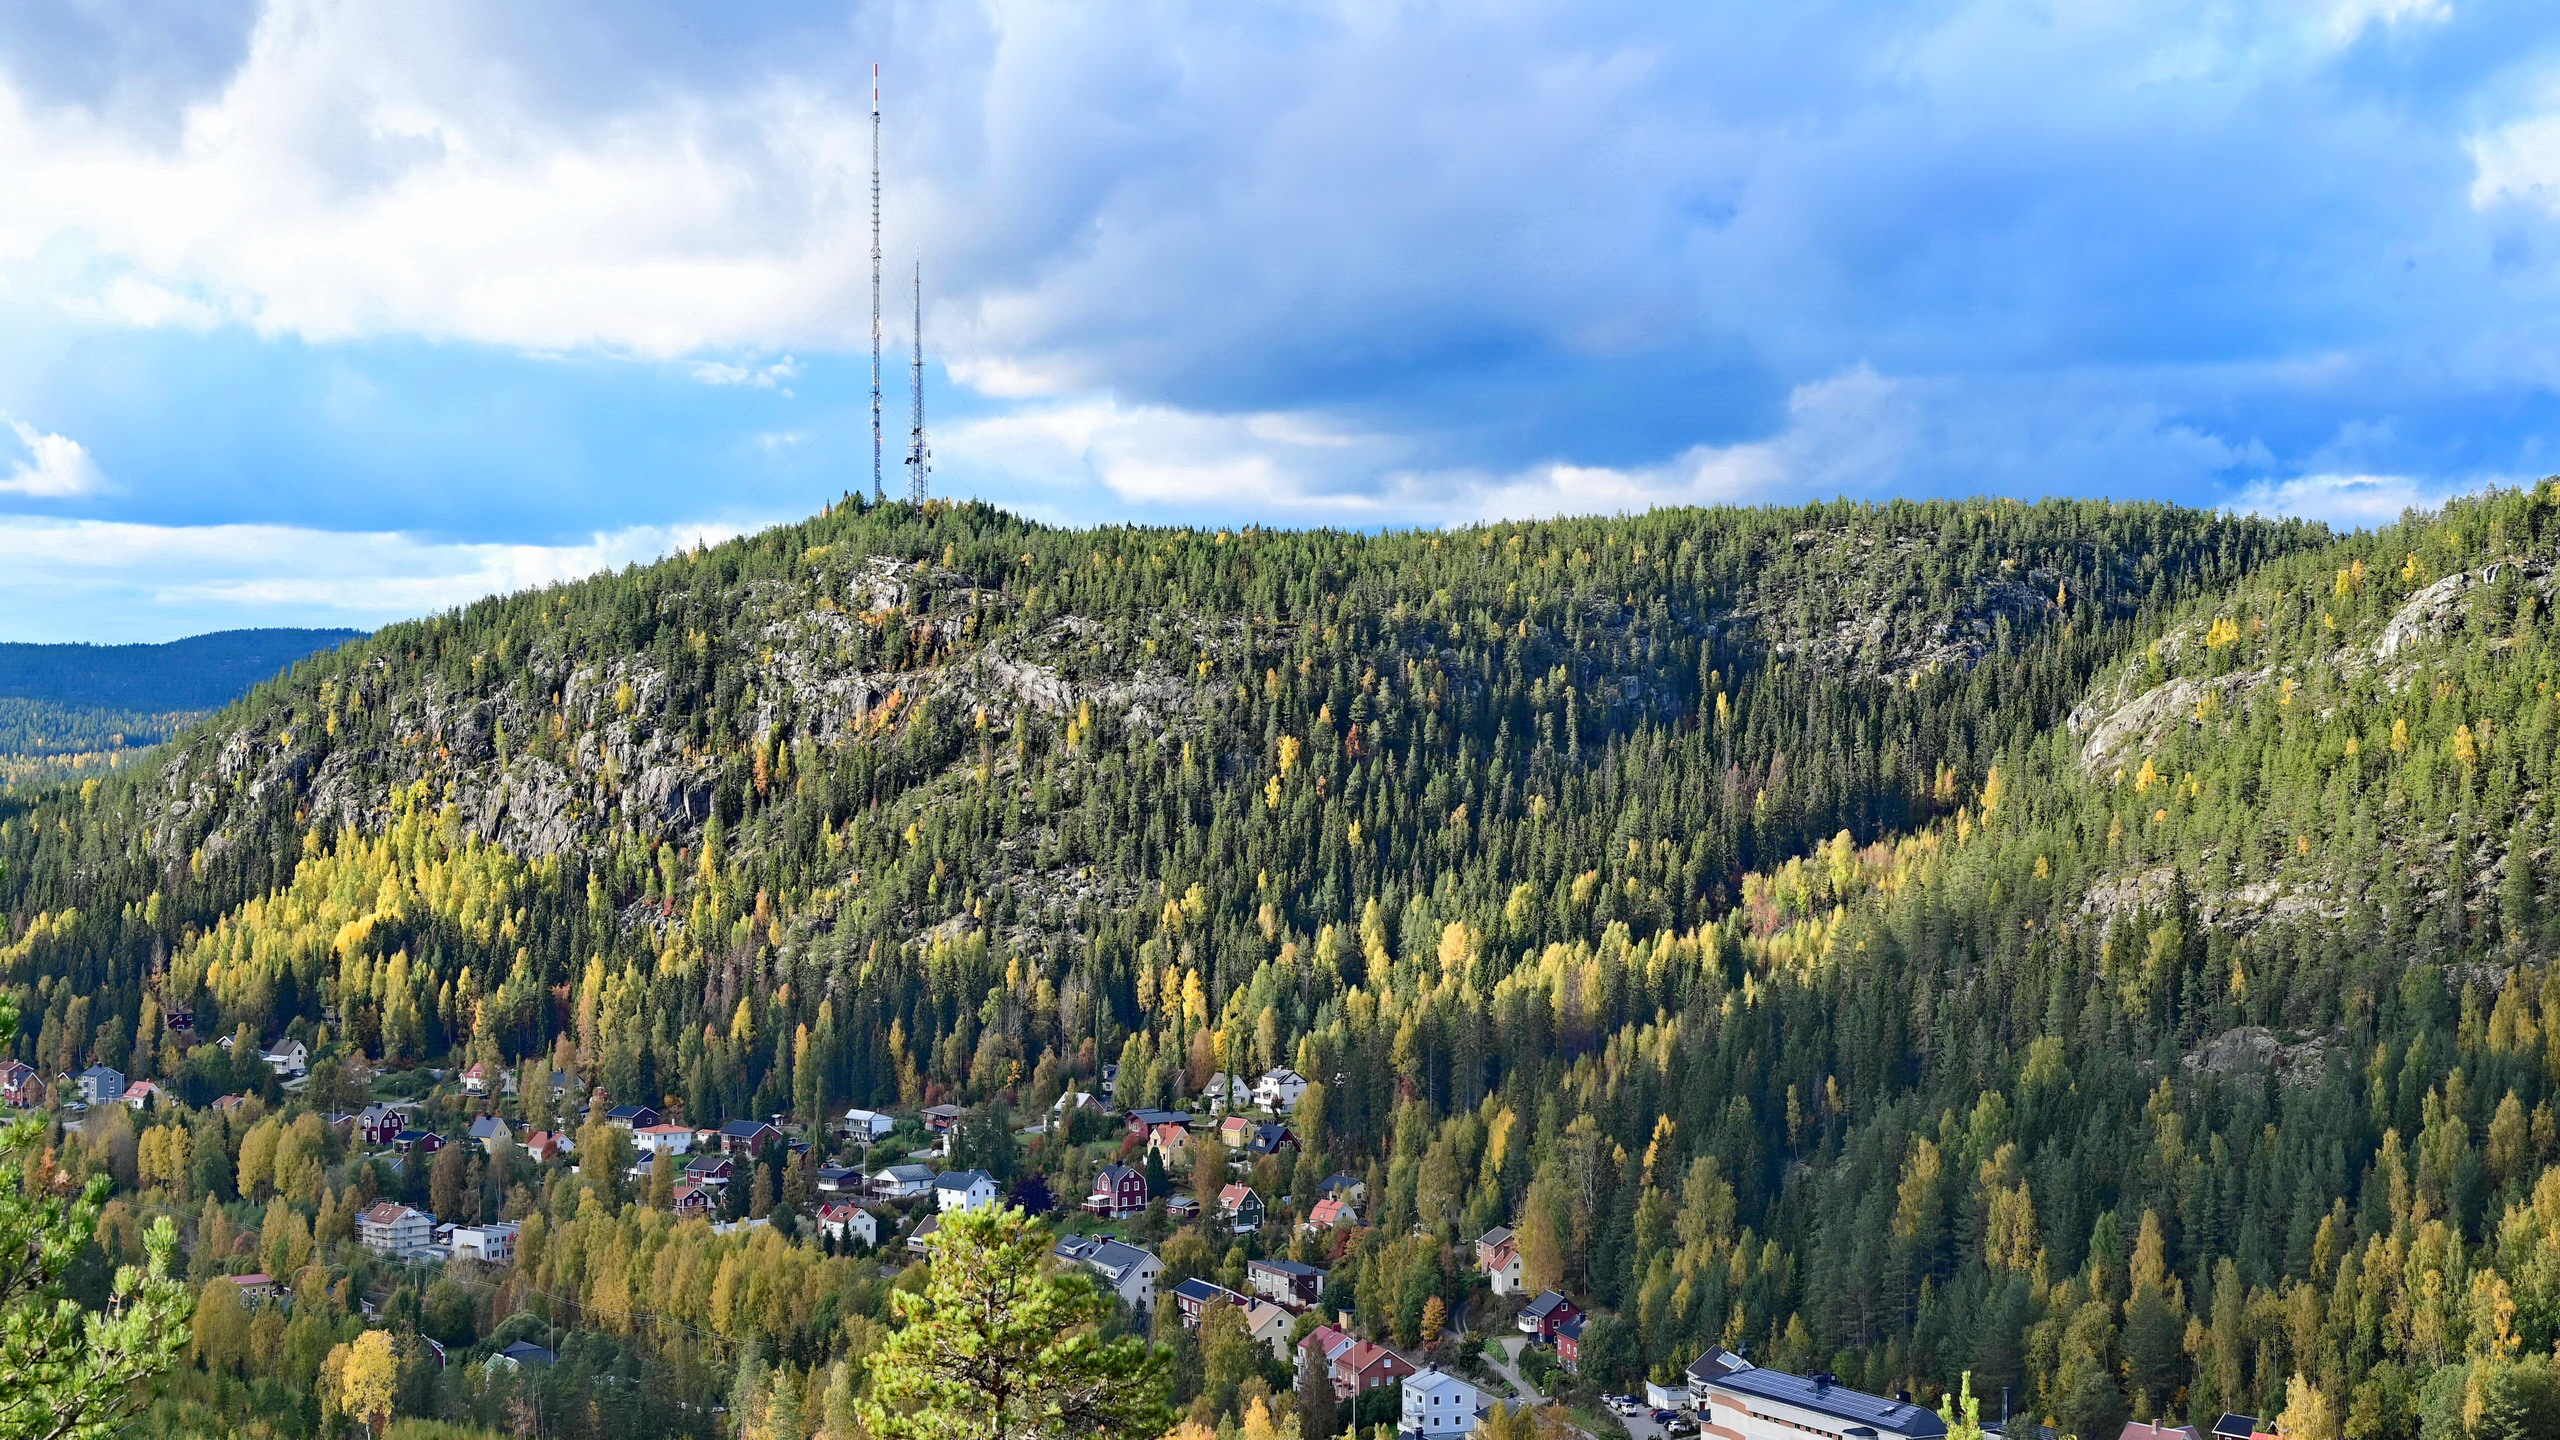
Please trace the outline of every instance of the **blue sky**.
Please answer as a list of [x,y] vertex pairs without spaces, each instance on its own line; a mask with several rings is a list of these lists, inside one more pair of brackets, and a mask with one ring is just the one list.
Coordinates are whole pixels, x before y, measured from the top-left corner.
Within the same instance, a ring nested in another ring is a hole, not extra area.
[[905,417],[906,275],[922,261],[939,486],[1053,520],[1382,525],[1840,495],[2133,495],[2367,523],[2463,490],[2560,471],[2560,14],[2548,5],[2441,0],[1844,3],[1235,5],[491,3],[390,7],[303,0],[83,0],[0,13],[0,639],[154,639],[241,624],[373,624],[804,514],[868,478],[868,66],[885,71],[892,489]]

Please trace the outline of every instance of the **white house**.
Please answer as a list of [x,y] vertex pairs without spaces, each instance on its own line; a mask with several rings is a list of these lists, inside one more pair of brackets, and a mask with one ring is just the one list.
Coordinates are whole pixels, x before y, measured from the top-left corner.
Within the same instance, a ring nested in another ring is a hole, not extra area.
[[1151,1313],[1156,1299],[1156,1282],[1162,1271],[1161,1261],[1152,1253],[1116,1240],[1070,1236],[1059,1241],[1052,1252],[1057,1258],[1085,1265],[1101,1279],[1104,1285],[1140,1313]]
[[1425,1438],[1462,1436],[1475,1431],[1482,1399],[1474,1385],[1434,1367],[1403,1378],[1400,1435]]
[[967,1171],[949,1172],[934,1177],[934,1189],[939,1211],[945,1213],[955,1210],[973,1210],[995,1204],[1001,1191],[992,1175],[982,1170],[972,1169]]
[[848,1109],[843,1118],[843,1131],[851,1138],[874,1143],[888,1136],[895,1128],[895,1119],[883,1113],[861,1108]]
[[1265,1072],[1253,1088],[1255,1102],[1274,1112],[1287,1112],[1293,1109],[1308,1088],[1309,1081],[1293,1069],[1275,1068]]
[[359,1242],[378,1253],[396,1255],[431,1246],[435,1226],[435,1217],[403,1205],[386,1201],[371,1206],[358,1217]]
[[879,1231],[878,1217],[870,1211],[848,1201],[820,1205],[817,1216],[820,1226],[843,1244],[849,1237],[859,1239],[866,1248],[877,1247]]
[[681,1155],[689,1152],[694,1142],[695,1132],[692,1127],[679,1124],[656,1124],[635,1129],[631,1132],[637,1150],[646,1155],[669,1154]]
[[886,1167],[872,1175],[873,1194],[882,1199],[899,1200],[919,1198],[933,1191],[936,1177],[931,1168],[920,1164],[902,1164]]
[[286,1037],[264,1051],[261,1056],[275,1075],[288,1078],[304,1075],[308,1070],[308,1049],[301,1041]]
[[454,1227],[450,1240],[451,1254],[455,1260],[467,1259],[499,1264],[511,1263],[515,1255],[520,1225],[515,1222],[498,1222],[493,1224]]

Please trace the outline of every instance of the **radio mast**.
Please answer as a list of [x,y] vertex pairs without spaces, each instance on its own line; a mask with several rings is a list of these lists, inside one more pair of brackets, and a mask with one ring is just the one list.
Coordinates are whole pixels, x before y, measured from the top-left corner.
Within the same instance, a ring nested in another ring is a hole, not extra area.
[[879,65],[873,64],[873,145],[871,187],[872,249],[871,401],[875,502],[886,502],[883,476],[881,265],[881,200],[880,155],[881,119],[879,80]]
[[927,443],[924,403],[924,366],[921,329],[921,269],[919,260],[915,274],[913,388],[913,411],[910,453],[906,462],[909,468],[910,501],[921,506],[929,497],[930,454]]

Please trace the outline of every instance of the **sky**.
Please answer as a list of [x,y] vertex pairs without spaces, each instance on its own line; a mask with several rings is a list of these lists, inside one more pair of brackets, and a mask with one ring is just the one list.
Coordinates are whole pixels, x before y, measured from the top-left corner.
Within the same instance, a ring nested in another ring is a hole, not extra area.
[[1935,0],[1066,5],[987,0],[836,4],[463,0],[401,7],[311,0],[70,0],[0,8],[0,640],[155,640],[239,625],[375,625],[803,516],[870,481],[870,66],[882,70],[888,488],[902,489],[918,267],[937,494],[980,497],[1050,523],[1408,526],[1696,504],[1958,495],[2145,497],[2361,525],[2560,465],[2560,6],[2492,0]]

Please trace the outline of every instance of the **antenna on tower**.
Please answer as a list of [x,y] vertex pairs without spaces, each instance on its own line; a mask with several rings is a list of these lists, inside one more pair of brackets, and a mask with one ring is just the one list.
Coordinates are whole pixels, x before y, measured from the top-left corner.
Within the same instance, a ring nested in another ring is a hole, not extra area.
[[910,481],[910,501],[921,506],[929,497],[930,452],[927,444],[924,404],[924,364],[921,327],[921,269],[919,260],[915,274],[913,388],[913,411],[910,454],[907,459]]
[[873,159],[871,183],[872,239],[871,413],[874,448],[874,502],[885,502],[883,474],[881,263],[881,205],[880,150],[881,124],[879,65],[873,64]]

